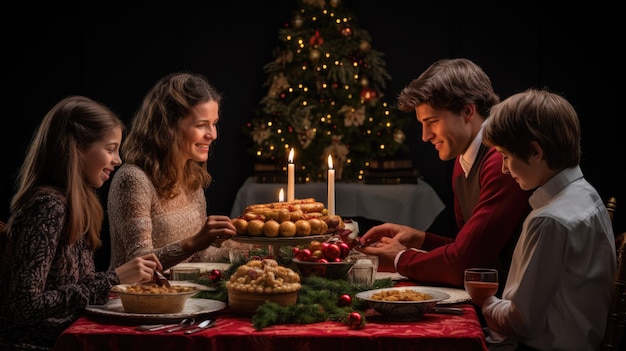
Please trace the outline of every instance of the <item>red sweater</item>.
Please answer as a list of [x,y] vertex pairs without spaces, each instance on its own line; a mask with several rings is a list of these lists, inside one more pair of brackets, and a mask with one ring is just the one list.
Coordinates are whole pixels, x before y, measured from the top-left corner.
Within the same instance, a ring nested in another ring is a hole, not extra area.
[[[532,192],[522,190],[510,175],[502,173],[502,156],[491,147],[481,160],[476,159],[474,167],[479,166],[479,185],[478,199],[462,198],[457,188],[457,177],[465,177],[457,156],[453,172],[454,212],[459,231],[454,239],[426,232],[426,237],[422,249],[429,252],[421,252],[407,249],[400,257],[397,264],[397,269],[399,273],[419,283],[437,285],[445,285],[463,288],[463,275],[465,268],[478,267],[492,267],[500,269],[500,282],[504,285],[510,259],[510,255],[519,235],[523,221],[530,210],[528,199]],[[467,221],[463,217],[461,204],[469,202],[477,203]],[[503,253],[504,257],[505,266],[501,265]]]

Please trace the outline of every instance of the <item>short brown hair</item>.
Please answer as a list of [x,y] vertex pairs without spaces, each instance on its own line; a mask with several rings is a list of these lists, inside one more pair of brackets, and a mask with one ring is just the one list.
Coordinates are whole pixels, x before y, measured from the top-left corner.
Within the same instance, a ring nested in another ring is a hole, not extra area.
[[491,111],[491,116],[483,131],[483,142],[490,146],[498,146],[506,149],[513,155],[526,162],[535,150],[531,146],[532,141],[538,142],[543,151],[543,156],[549,168],[558,170],[578,166],[581,157],[580,140],[580,126],[577,114],[571,104],[563,97],[546,89],[531,89],[511,96],[493,107]]
[[466,104],[474,104],[479,114],[484,118],[488,118],[491,107],[500,101],[498,95],[494,92],[490,78],[481,68],[469,59],[461,58],[454,59],[440,59],[434,63],[400,92],[398,99],[398,108],[405,112],[414,112],[416,106],[427,104],[436,109],[451,111],[458,114]]

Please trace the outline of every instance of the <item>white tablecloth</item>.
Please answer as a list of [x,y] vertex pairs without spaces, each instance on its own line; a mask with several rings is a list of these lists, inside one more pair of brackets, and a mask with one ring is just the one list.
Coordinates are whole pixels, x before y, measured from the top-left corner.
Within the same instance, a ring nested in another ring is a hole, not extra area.
[[[336,214],[344,218],[359,217],[407,225],[424,231],[429,227],[440,212],[446,207],[430,185],[421,179],[415,184],[378,185],[355,183],[343,183],[339,182],[335,184],[335,192]],[[282,187],[286,192],[287,184],[277,183],[257,183],[255,177],[249,177],[238,192],[231,211],[231,218],[239,217],[248,205],[276,202],[279,198],[279,192]],[[323,182],[300,184],[295,184],[295,198],[314,198],[318,201],[326,203],[327,195],[327,184]]]

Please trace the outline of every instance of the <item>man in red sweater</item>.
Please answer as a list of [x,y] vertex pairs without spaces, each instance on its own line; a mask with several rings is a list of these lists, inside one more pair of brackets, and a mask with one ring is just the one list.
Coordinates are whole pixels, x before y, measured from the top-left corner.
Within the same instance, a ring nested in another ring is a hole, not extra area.
[[442,161],[455,159],[452,186],[454,197],[454,212],[459,231],[454,239],[398,224],[386,223],[371,228],[360,240],[366,246],[357,250],[379,256],[381,270],[396,271],[418,283],[463,288],[464,269],[474,267],[491,267],[499,270],[500,288],[505,285],[513,248],[517,242],[523,221],[530,210],[528,199],[531,193],[520,189],[515,180],[502,172],[502,156],[482,143],[482,127],[489,114],[491,107],[499,102],[499,97],[494,91],[490,80],[483,70],[470,60],[461,58],[438,60],[400,92],[398,100],[399,109],[406,112],[414,111],[422,127],[422,140],[433,144]]

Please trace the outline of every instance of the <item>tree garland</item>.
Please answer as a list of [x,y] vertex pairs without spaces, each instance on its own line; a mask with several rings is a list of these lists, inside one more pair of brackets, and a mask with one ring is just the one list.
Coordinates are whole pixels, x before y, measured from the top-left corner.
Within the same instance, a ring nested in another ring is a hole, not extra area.
[[[358,293],[365,290],[393,287],[393,281],[389,278],[375,280],[373,287],[369,287],[350,283],[346,280],[333,280],[315,276],[310,276],[301,281],[302,286],[298,293],[298,299],[295,305],[283,306],[273,302],[266,302],[257,309],[251,320],[255,330],[261,330],[269,326],[280,324],[307,324],[328,321],[336,321],[344,324],[351,328],[358,329],[364,327],[366,323],[365,312],[369,307],[367,302],[354,297]],[[228,303],[228,294],[225,284],[229,278],[237,269],[240,264],[233,264],[227,270],[218,272],[213,271],[210,277],[201,277],[198,282],[215,288],[215,291],[201,291],[196,297],[218,300]]]

